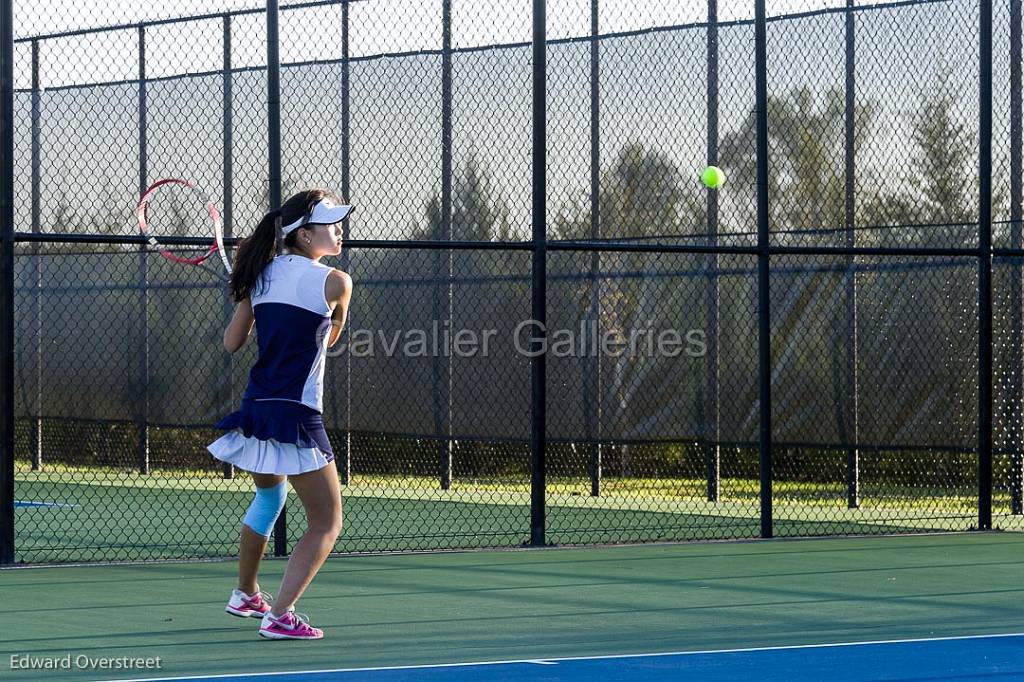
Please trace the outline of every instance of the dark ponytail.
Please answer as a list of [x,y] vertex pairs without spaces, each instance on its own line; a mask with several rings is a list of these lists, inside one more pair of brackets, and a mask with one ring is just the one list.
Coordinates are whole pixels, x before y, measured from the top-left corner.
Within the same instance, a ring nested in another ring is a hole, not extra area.
[[277,236],[281,211],[271,211],[262,218],[252,235],[240,241],[233,263],[229,287],[232,299],[238,303],[248,297],[258,282],[263,270],[276,254]]
[[[250,296],[255,288],[259,286],[262,273],[266,266],[272,261],[278,250],[277,246],[278,236],[281,226],[289,225],[310,212],[317,203],[326,196],[335,196],[328,191],[317,188],[296,193],[287,199],[280,208],[264,215],[252,235],[239,242],[232,269],[229,286],[230,293],[234,301],[239,302]],[[284,238],[284,247],[294,247],[299,232],[295,229]]]

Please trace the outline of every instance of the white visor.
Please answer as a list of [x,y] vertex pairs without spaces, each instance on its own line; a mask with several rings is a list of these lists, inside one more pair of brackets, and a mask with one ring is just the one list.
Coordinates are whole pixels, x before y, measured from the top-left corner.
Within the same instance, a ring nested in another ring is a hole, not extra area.
[[331,199],[325,198],[315,204],[311,211],[288,225],[282,227],[282,234],[286,235],[298,228],[308,225],[317,224],[333,224],[345,219],[351,212],[353,207],[349,205],[336,205]]

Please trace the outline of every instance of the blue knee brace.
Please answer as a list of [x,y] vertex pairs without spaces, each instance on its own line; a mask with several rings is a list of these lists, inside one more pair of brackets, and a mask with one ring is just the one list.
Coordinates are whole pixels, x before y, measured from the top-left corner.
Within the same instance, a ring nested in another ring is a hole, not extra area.
[[265,537],[269,537],[277,519],[286,502],[287,492],[286,482],[282,482],[276,486],[263,488],[257,487],[255,497],[246,514],[243,523],[255,532]]

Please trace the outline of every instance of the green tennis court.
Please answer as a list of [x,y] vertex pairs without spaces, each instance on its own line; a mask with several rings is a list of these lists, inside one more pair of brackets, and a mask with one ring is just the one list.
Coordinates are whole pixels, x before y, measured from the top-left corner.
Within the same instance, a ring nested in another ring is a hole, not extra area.
[[[93,680],[363,668],[713,650],[1017,633],[1024,631],[1024,537],[1017,534],[971,534],[503,551],[332,557],[300,603],[329,633],[323,641],[283,645],[258,639],[253,622],[228,616],[220,605],[234,584],[234,562],[170,563],[5,570],[0,575],[5,612],[18,615],[0,642],[3,680]],[[10,670],[11,656],[57,657],[71,656],[161,658],[160,670]],[[272,559],[264,564],[263,587],[273,590],[285,564]]]

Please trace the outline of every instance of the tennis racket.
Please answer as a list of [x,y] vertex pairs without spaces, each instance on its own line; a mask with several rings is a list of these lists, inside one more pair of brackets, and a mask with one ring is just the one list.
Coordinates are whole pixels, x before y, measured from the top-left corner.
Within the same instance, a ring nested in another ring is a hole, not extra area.
[[[223,241],[223,222],[217,207],[206,192],[193,181],[177,178],[164,178],[150,185],[142,195],[136,209],[136,214],[140,232],[147,238],[149,245],[164,257],[174,262],[204,268],[226,282],[232,272]],[[168,244],[161,242],[161,238],[174,235],[193,235],[211,234],[213,241],[207,249],[184,246],[172,251]],[[215,254],[219,254],[220,266],[214,266],[206,262]]]

